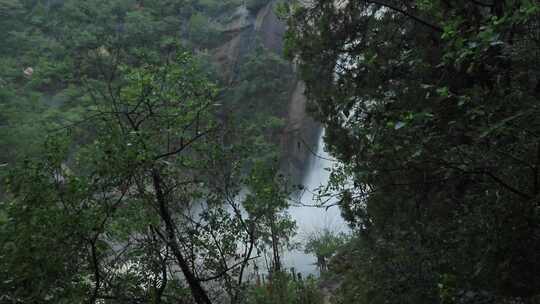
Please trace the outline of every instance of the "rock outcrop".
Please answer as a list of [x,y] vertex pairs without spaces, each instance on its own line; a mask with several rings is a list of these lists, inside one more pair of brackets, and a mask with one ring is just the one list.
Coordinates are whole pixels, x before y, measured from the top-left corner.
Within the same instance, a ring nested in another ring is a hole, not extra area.
[[307,100],[304,94],[305,86],[302,81],[297,81],[295,88],[290,97],[288,112],[287,123],[282,138],[281,145],[284,157],[282,161],[282,166],[283,170],[292,176],[294,180],[301,180],[308,168],[314,152],[318,149],[316,147],[321,130],[320,125],[313,120],[306,112],[306,106]]
[[[275,1],[271,1],[255,13],[249,12],[243,5],[237,8],[227,24],[223,26],[222,32],[229,37],[225,43],[211,51],[213,58],[217,62],[223,77],[228,84],[233,83],[238,72],[238,68],[250,50],[254,48],[258,40],[267,49],[280,55],[283,51],[283,39],[286,28],[284,23],[275,15]],[[306,112],[306,98],[304,94],[305,86],[301,81],[297,81],[290,93],[287,115],[283,117],[287,122],[278,143],[282,150],[282,170],[296,181],[300,181],[307,169],[312,155],[312,151],[316,151],[316,146],[320,132],[320,126]]]

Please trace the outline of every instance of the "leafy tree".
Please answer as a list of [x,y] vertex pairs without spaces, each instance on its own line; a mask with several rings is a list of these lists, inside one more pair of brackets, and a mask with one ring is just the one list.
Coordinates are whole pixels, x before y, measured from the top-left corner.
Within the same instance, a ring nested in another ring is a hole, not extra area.
[[287,212],[289,205],[285,181],[283,176],[278,173],[276,166],[269,165],[265,162],[257,162],[253,168],[247,182],[247,186],[250,191],[245,200],[243,205],[254,228],[253,230],[259,240],[257,249],[264,254],[266,259],[267,247],[269,247],[271,254],[270,263],[268,271],[272,273],[279,273],[282,269],[281,255],[284,248],[288,248],[291,244],[291,239],[294,234],[296,225]]
[[[112,95],[98,94],[101,84],[88,88],[98,96],[108,96],[95,99],[80,127],[69,127],[72,133],[84,134],[90,131],[95,134],[89,142],[79,145],[74,152],[69,153],[70,141],[63,145],[53,144],[49,154],[37,161],[30,161],[13,173],[9,199],[4,209],[7,215],[1,230],[5,243],[2,262],[7,280],[3,281],[2,292],[11,301],[37,302],[104,301],[108,302],[139,301],[170,302],[186,294],[177,290],[190,290],[196,303],[211,303],[211,297],[202,282],[226,279],[230,272],[244,265],[251,257],[240,257],[237,240],[250,233],[241,224],[241,215],[228,212],[223,205],[229,195],[234,195],[235,184],[231,184],[235,157],[224,153],[214,109],[215,88],[201,73],[189,55],[181,54],[166,64],[148,63],[138,68],[119,67],[122,80]],[[57,247],[65,241],[70,254],[66,255]],[[45,263],[41,262],[50,251],[59,253]],[[28,242],[35,244],[34,248],[22,245]],[[178,270],[184,279],[178,280]],[[28,267],[17,268],[21,264]]]
[[317,282],[313,277],[310,277],[305,280],[292,277],[288,274],[284,272],[280,272],[273,275],[266,284],[251,287],[247,293],[245,303],[250,304],[279,304],[283,303],[288,304],[318,304],[323,303],[323,297],[318,287]]
[[538,38],[537,19],[540,8],[537,3],[529,1],[459,2],[437,1],[352,1],[336,4],[330,1],[315,1],[308,6],[289,5],[289,29],[286,42],[290,58],[297,58],[313,112],[326,126],[325,139],[330,150],[344,165],[333,174],[333,182],[343,190],[341,204],[345,216],[362,237],[357,267],[353,268],[348,286],[359,286],[348,291],[346,300],[361,303],[456,303],[465,293],[483,295],[484,299],[521,298],[531,302],[538,292],[538,272],[539,225],[537,197],[537,137],[539,88],[537,63]]
[[[283,214],[285,192],[281,187],[274,202],[254,183],[261,199],[251,205],[256,218],[264,218],[256,236],[253,224],[239,211],[243,208],[235,198],[242,182],[258,161],[267,162],[278,154],[276,148],[291,82],[289,64],[266,50],[258,49],[240,69],[243,76],[234,79],[239,99],[220,98],[218,90],[207,78],[212,69],[208,54],[177,56],[180,44],[197,50],[216,46],[224,36],[217,30],[229,11],[242,1],[167,1],[112,0],[18,1],[0,0],[0,64],[0,149],[5,152],[0,155],[0,278],[0,302],[51,303],[118,303],[135,302],[168,303],[194,300],[200,304],[227,297],[234,303],[242,299],[247,262],[255,255],[248,248],[268,246],[271,236],[283,238],[273,244],[283,245],[293,226]],[[240,113],[241,123],[227,115],[230,108]],[[265,181],[278,188],[265,170]],[[278,214],[273,220],[263,210]],[[254,103],[259,111],[245,105]]]
[[189,21],[190,35],[190,39],[197,45],[205,47],[210,47],[217,45],[221,42],[219,32],[215,27],[208,17],[201,13],[196,13],[191,16]]
[[307,237],[306,245],[305,243],[304,248],[304,252],[315,255],[317,259],[317,265],[321,273],[321,274],[328,270],[328,263],[331,258],[336,254],[339,248],[343,246],[346,241],[346,235],[342,233],[335,233],[327,228],[322,229],[322,230],[314,232]]
[[290,64],[269,50],[259,45],[246,56],[240,66],[237,77],[231,85],[224,91],[223,98],[224,107],[227,114],[227,120],[236,122],[230,126],[234,128],[233,133],[238,143],[242,142],[253,150],[252,154],[256,160],[263,160],[270,163],[276,158],[280,157],[277,143],[279,142],[283,132],[289,99],[289,95],[293,88],[294,78]]

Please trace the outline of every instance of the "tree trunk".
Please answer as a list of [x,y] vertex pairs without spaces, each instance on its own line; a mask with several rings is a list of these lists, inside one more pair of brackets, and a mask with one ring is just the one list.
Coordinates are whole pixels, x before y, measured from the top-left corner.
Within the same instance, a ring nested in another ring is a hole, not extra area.
[[160,216],[165,223],[166,231],[166,241],[183,273],[190,288],[193,297],[197,304],[213,304],[199,281],[191,270],[186,260],[183,256],[176,237],[175,226],[173,220],[167,207],[167,202],[162,187],[162,182],[161,177],[158,171],[155,168],[152,172],[153,182],[156,197],[159,207]]
[[279,252],[279,238],[276,231],[275,224],[275,219],[274,215],[272,215],[271,222],[271,232],[272,246],[274,263],[273,267],[275,272],[279,272],[281,269],[281,264]]

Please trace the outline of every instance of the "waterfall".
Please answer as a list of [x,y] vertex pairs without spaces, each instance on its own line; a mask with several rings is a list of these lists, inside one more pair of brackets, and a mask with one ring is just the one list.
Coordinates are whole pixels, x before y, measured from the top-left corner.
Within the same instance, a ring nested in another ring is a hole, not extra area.
[[[335,162],[329,154],[325,151],[325,147],[323,139],[324,135],[324,129],[319,138],[315,152],[308,171],[303,181],[304,190],[299,197],[299,203],[293,199],[292,206],[289,210],[289,213],[296,222],[298,230],[294,241],[304,245],[308,237],[314,233],[326,229],[336,232],[346,231],[348,229],[337,206],[333,206],[338,200],[334,197],[326,198],[322,200],[325,206],[332,206],[327,208],[323,207],[308,207],[322,204],[321,200],[317,200],[318,188],[324,188],[328,183],[330,175],[330,170]],[[304,275],[313,274],[318,274],[316,264],[316,259],[313,255],[305,254],[302,248],[289,251],[284,253],[284,265],[289,268],[294,267],[296,271]]]

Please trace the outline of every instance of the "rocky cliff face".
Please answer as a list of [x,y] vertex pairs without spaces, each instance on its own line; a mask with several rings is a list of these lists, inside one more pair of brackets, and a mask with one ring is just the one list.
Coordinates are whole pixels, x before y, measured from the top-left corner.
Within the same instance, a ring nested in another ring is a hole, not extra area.
[[[211,51],[212,57],[218,64],[222,76],[229,84],[233,83],[240,65],[249,51],[255,47],[256,43],[260,43],[267,49],[281,56],[283,49],[283,37],[286,29],[284,23],[278,19],[274,11],[275,1],[271,1],[256,12],[250,12],[243,5],[237,8],[229,22],[223,26],[222,33],[227,36],[226,42]],[[296,181],[300,181],[308,167],[312,154],[316,149],[317,140],[320,133],[320,126],[306,114],[306,99],[304,95],[304,84],[297,80],[289,94],[289,100],[285,117],[286,124],[277,143],[281,146],[282,153],[282,170]]]
[[317,149],[317,144],[321,129],[320,125],[311,118],[306,112],[306,104],[307,100],[304,94],[305,86],[303,82],[297,81],[295,88],[290,97],[289,102],[287,121],[280,144],[284,155],[282,162],[282,166],[283,170],[292,176],[294,180],[301,180],[308,169],[313,155]]

